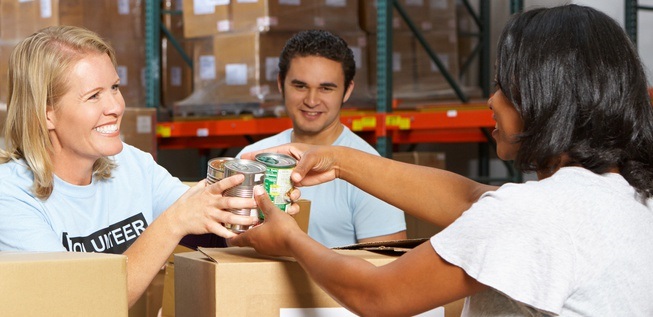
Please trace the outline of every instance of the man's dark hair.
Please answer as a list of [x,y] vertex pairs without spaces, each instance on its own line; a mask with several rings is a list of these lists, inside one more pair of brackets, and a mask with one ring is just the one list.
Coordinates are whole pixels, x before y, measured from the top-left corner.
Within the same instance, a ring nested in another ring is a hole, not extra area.
[[341,64],[344,76],[345,92],[352,82],[356,71],[356,67],[353,53],[344,40],[338,36],[330,32],[323,30],[307,30],[295,34],[287,41],[281,53],[278,66],[279,68],[279,76],[282,83],[284,82],[291,63],[292,59],[298,57],[318,56],[323,57]]
[[622,176],[646,198],[653,197],[653,110],[647,90],[647,81],[643,67],[635,48],[621,27],[607,15],[589,7],[574,5],[567,5],[545,9],[535,9],[514,16],[508,23],[499,40],[497,54],[497,86],[516,108],[524,122],[524,130],[517,139],[520,144],[515,163],[522,171],[544,171],[558,165],[563,154],[569,157],[568,166],[580,166],[601,175],[616,167]]

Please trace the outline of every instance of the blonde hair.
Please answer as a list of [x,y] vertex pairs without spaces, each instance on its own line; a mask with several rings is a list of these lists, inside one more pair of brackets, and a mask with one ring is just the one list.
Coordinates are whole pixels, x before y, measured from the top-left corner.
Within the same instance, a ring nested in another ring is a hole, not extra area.
[[[83,28],[71,26],[55,26],[42,29],[23,40],[12,51],[9,61],[9,90],[6,122],[4,131],[6,146],[6,150],[0,152],[0,164],[13,160],[24,159],[34,178],[32,191],[39,199],[48,199],[53,189],[54,171],[50,156],[53,146],[49,137],[46,119],[47,108],[56,106],[62,96],[68,91],[67,74],[73,65],[89,53],[107,54],[116,67],[116,60],[113,48],[95,33]],[[111,172],[116,165],[109,157],[102,157],[95,162],[93,168],[94,178],[107,179],[111,177]]]

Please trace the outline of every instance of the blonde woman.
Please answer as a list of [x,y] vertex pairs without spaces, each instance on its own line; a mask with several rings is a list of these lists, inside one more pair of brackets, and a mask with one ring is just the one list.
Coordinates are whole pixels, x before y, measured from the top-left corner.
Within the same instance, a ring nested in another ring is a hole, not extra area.
[[78,27],[59,26],[43,29],[20,42],[11,55],[9,65],[9,99],[5,135],[7,150],[0,152],[0,250],[64,251],[121,253],[127,256],[129,300],[130,306],[138,299],[184,236],[210,234],[215,237],[230,237],[235,234],[223,227],[222,223],[249,225],[258,222],[255,217],[237,216],[225,210],[229,208],[255,208],[254,199],[222,197],[223,190],[243,182],[242,176],[238,175],[209,186],[203,181],[191,188],[183,184],[155,162],[150,155],[122,142],[119,136],[125,105],[120,89],[113,49],[95,33]]

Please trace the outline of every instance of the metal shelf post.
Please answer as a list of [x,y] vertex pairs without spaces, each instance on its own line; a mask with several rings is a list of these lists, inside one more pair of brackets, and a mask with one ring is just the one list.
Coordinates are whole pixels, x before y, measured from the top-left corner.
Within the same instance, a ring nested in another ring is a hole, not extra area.
[[160,35],[160,20],[161,22],[160,12],[161,0],[145,0],[145,60],[146,64],[145,69],[145,89],[146,97],[145,99],[147,107],[154,107],[158,108],[160,106],[161,84],[161,58]]

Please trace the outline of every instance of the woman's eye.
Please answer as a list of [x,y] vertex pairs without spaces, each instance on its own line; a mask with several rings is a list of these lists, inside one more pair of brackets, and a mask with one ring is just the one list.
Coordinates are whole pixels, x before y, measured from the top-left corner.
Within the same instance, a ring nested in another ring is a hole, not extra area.
[[111,89],[114,91],[118,91],[119,89],[119,84],[115,84],[111,86]]
[[89,97],[89,100],[95,99],[99,98],[99,92],[98,92],[96,93],[95,93]]

